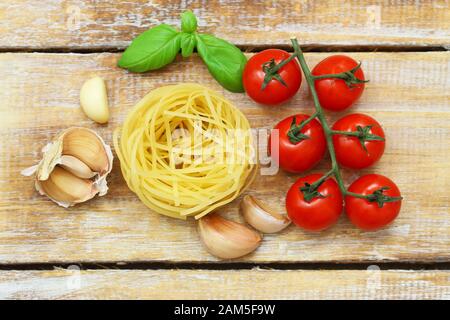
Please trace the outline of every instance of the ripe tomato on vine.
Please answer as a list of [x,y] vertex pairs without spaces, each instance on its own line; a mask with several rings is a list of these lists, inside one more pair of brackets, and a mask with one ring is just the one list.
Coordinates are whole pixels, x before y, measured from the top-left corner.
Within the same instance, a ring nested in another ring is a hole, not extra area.
[[[352,106],[360,97],[364,90],[365,77],[363,71],[358,63],[353,59],[344,55],[332,55],[317,64],[312,71],[312,75],[316,77],[314,85],[316,91],[321,105],[325,109],[335,111],[342,111]],[[343,74],[342,77],[329,77],[326,75],[335,74]]]
[[244,88],[248,96],[258,103],[268,105],[276,105],[284,103],[293,97],[297,92],[300,87],[302,80],[301,71],[298,64],[295,60],[291,60],[281,66],[279,65],[282,61],[286,61],[291,57],[289,53],[283,50],[275,49],[269,49],[260,52],[252,56],[247,63],[243,72],[243,82]]
[[369,116],[364,114],[355,113],[347,115],[335,122],[332,127],[333,139],[333,143],[335,150],[337,162],[342,166],[353,169],[362,169],[371,166],[379,160],[384,153],[385,145],[385,135],[381,126],[376,120]]

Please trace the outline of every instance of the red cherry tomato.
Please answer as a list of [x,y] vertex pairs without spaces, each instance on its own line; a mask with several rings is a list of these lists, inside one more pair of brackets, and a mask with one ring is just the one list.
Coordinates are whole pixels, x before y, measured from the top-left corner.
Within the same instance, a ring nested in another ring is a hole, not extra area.
[[[274,128],[274,130],[278,130],[278,145],[279,149],[278,160],[279,166],[286,171],[296,173],[302,172],[313,168],[323,157],[326,151],[326,141],[323,129],[319,122],[315,119],[306,124],[301,130],[301,134],[308,136],[299,142],[295,142],[291,141],[288,135],[292,125],[294,116],[296,125],[309,118],[309,116],[304,114],[296,114],[298,115],[288,117],[277,124]],[[272,146],[272,143],[277,143],[275,139],[275,131],[272,131],[269,141],[269,146]],[[273,160],[276,161],[274,153],[272,154]]]
[[[321,106],[327,110],[336,111],[340,111],[348,108],[359,99],[364,89],[364,83],[353,84],[350,88],[343,79],[330,78],[328,79],[320,79],[315,81],[315,86]],[[316,65],[312,71],[312,74],[316,76],[328,74],[335,74],[349,71],[359,64],[353,59],[344,55],[333,55],[323,60]],[[358,79],[365,80],[363,71],[360,67],[354,74]]]
[[290,54],[285,51],[277,49],[269,49],[260,52],[251,57],[248,61],[243,72],[243,83],[246,93],[256,102],[267,105],[274,105],[283,103],[287,101],[295,95],[301,85],[302,77],[299,65],[295,59],[291,61],[280,69],[278,73],[285,85],[273,77],[263,90],[262,87],[266,73],[263,71],[264,64],[269,63],[273,59],[277,65],[283,60],[289,58]]
[[305,186],[305,183],[312,184],[321,178],[322,174],[312,174],[301,178],[296,181],[289,190],[286,197],[286,207],[288,215],[293,222],[298,226],[309,231],[321,231],[335,224],[342,212],[343,206],[343,197],[335,180],[331,178],[326,179],[316,190],[324,197],[318,197],[314,198],[309,202],[305,200],[304,195],[300,188]]
[[[359,138],[355,136],[336,134],[333,137],[333,143],[335,148],[335,152],[338,163],[346,167],[356,169],[360,169],[368,167],[372,165],[378,161],[384,153],[385,145],[385,141],[375,140],[367,140],[363,141],[366,151],[363,147]],[[362,114],[350,114],[338,120],[332,127],[333,130],[349,132],[357,132],[358,125],[362,128],[370,126],[372,127],[368,131],[369,134],[375,135],[384,139],[385,135],[383,130],[378,122],[370,116]]]
[[[353,224],[361,229],[370,231],[379,229],[389,224],[398,216],[401,206],[401,200],[393,202],[386,202],[380,207],[376,200],[372,202],[366,199],[359,198],[348,195],[345,198],[345,206],[347,215]],[[361,177],[352,183],[348,190],[351,192],[366,195],[372,194],[376,191],[384,187],[390,188],[382,191],[382,194],[391,197],[401,197],[400,191],[393,181],[384,176],[376,174],[368,174]]]

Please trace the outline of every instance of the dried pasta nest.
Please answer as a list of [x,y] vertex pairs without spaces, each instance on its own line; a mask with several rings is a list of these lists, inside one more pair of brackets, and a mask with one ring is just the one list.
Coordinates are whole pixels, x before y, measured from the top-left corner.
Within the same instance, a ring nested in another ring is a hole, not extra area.
[[129,112],[121,128],[117,129],[114,134],[114,145],[119,158],[123,175],[130,189],[137,194],[141,201],[152,210],[168,216],[184,219],[189,216],[201,217],[237,198],[253,179],[256,171],[255,154],[249,122],[243,113],[221,95],[205,87],[195,84],[181,84],[161,87],[150,92]]

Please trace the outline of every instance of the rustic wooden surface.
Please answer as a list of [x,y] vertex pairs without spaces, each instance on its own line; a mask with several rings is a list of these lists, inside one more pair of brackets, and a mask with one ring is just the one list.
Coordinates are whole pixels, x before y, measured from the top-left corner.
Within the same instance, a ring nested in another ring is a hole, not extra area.
[[10,271],[0,272],[0,299],[100,299],[106,297],[114,299],[240,299],[345,299],[450,299],[450,271],[404,271],[398,270],[382,271],[376,270],[334,271],[326,270],[320,271],[302,270],[255,270],[156,270],[93,270],[87,271],[65,270],[43,271]]
[[[93,268],[98,263],[155,264],[192,263],[200,269],[207,264],[221,262],[208,254],[198,240],[194,221],[184,222],[153,214],[128,190],[120,174],[117,159],[109,180],[110,194],[67,210],[59,207],[35,192],[31,179],[20,176],[19,171],[39,160],[41,148],[60,130],[75,125],[94,128],[110,143],[113,129],[122,122],[127,112],[142,96],[153,88],[170,83],[198,82],[223,93],[245,113],[254,128],[270,128],[281,119],[296,112],[312,113],[312,102],[305,84],[293,101],[283,107],[271,108],[256,105],[244,95],[225,92],[212,78],[196,56],[175,63],[159,71],[145,74],[132,74],[115,67],[119,54],[103,52],[124,48],[134,35],[157,23],[178,24],[178,15],[188,6],[200,17],[199,27],[240,45],[244,50],[285,45],[292,33],[311,50],[331,50],[342,46],[362,52],[347,54],[363,61],[363,68],[370,81],[360,102],[347,112],[362,112],[370,114],[382,123],[388,139],[386,152],[379,164],[361,172],[343,171],[348,184],[361,174],[373,172],[388,175],[398,184],[405,198],[400,216],[391,227],[374,233],[362,232],[351,226],[344,215],[334,228],[319,234],[310,234],[292,226],[278,235],[266,235],[260,249],[237,262],[278,265],[285,263],[361,263],[380,264],[385,262],[412,263],[450,263],[450,172],[448,164],[450,145],[450,54],[446,51],[412,52],[368,52],[379,50],[429,50],[449,46],[450,13],[448,1],[344,1],[263,1],[256,4],[249,1],[216,2],[136,1],[126,2],[50,0],[43,2],[21,0],[12,2],[8,0],[0,2],[0,55],[0,135],[0,267],[0,298],[231,298],[450,298],[449,271],[382,271],[376,274],[379,284],[374,292],[366,283],[375,276],[364,270],[273,270],[167,270],[95,270],[81,271],[81,288],[66,287],[66,282],[74,274],[66,270],[26,271],[11,271],[31,262],[38,269],[51,269],[53,264],[63,263],[86,264]],[[82,114],[77,97],[82,83],[95,74],[107,79],[111,109],[111,120],[107,126],[95,125]],[[298,176],[280,172],[275,176],[260,176],[248,192],[282,210],[285,192]],[[306,53],[306,58],[311,66],[332,53]],[[230,218],[239,220],[236,201],[221,211]],[[324,171],[330,164],[326,158],[314,171]],[[331,122],[344,114],[328,115]],[[40,53],[16,52],[34,50],[44,51]]]
[[[117,160],[110,179],[110,194],[70,209],[61,208],[35,192],[31,178],[19,176],[19,171],[39,160],[41,147],[61,129],[75,124],[96,128],[110,143],[112,130],[120,124],[129,109],[148,91],[163,84],[191,81],[201,83],[222,92],[244,111],[254,128],[271,127],[284,117],[296,112],[312,112],[311,102],[305,85],[292,103],[279,108],[269,108],[257,105],[244,95],[224,92],[196,57],[176,63],[159,72],[140,75],[127,73],[115,67],[119,54],[4,54],[0,55],[0,86],[5,89],[0,92],[3,146],[1,153],[0,176],[2,183],[2,209],[0,213],[0,260],[5,263],[88,261],[92,262],[119,261],[216,261],[200,245],[194,222],[178,221],[152,213],[128,189],[121,177]],[[351,55],[363,61],[367,77],[371,80],[361,101],[350,111],[368,112],[382,123],[388,137],[386,153],[377,166],[362,172],[344,172],[348,184],[361,173],[374,172],[385,174],[397,182],[405,198],[400,216],[390,228],[374,233],[358,231],[343,217],[337,226],[321,234],[310,234],[292,226],[279,235],[267,235],[261,247],[243,260],[255,262],[306,261],[358,262],[387,260],[400,261],[450,261],[450,233],[448,152],[450,147],[449,88],[448,77],[450,56],[447,52],[431,53],[360,53]],[[83,81],[96,73],[107,80],[111,102],[111,120],[107,126],[96,126],[80,111],[78,99],[79,89]],[[283,210],[284,195],[298,175],[289,175],[280,171],[276,176],[259,176],[248,192]],[[311,65],[328,55],[324,53],[310,53],[305,56]],[[238,200],[224,210],[237,219]],[[324,160],[317,171],[329,167],[329,160]]]
[[123,48],[127,46],[130,39],[149,27],[163,22],[173,25],[179,25],[179,14],[189,7],[199,18],[199,24],[201,29],[225,38],[234,43],[243,46],[285,45],[292,33],[301,39],[301,43],[313,46],[346,46],[351,45],[390,46],[448,46],[450,35],[450,13],[448,0],[424,1],[401,0],[393,1],[341,1],[329,0],[323,1],[305,0],[223,1],[213,0],[203,1],[145,0],[130,1],[98,0],[77,1],[73,0],[47,0],[44,5],[41,1],[29,0],[1,0],[0,5],[0,47],[13,48],[57,48],[78,49],[107,48]]

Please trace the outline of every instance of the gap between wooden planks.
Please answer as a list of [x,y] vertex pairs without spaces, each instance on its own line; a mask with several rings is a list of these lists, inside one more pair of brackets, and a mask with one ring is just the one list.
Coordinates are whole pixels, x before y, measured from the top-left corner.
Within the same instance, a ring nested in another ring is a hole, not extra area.
[[309,0],[303,1],[294,0],[280,1],[222,1],[216,0],[181,3],[174,0],[140,0],[123,2],[110,0],[100,1],[84,1],[62,0],[44,1],[22,0],[2,0],[0,4],[0,49],[39,49],[54,48],[74,50],[98,48],[105,49],[125,48],[133,37],[153,26],[162,23],[179,26],[179,13],[191,8],[198,17],[200,31],[214,34],[240,46],[286,45],[292,34],[301,39],[301,43],[312,47],[365,45],[378,46],[448,47],[450,40],[450,17],[449,2],[445,0],[431,1],[336,1],[332,0],[320,1]]
[[0,271],[0,299],[212,299],[293,299],[339,299],[343,300],[358,299],[450,299],[450,271],[403,271],[397,270],[381,271],[374,268],[366,271],[352,271],[336,270],[316,271],[264,270],[260,269],[223,271],[201,270],[93,270],[85,271],[56,269],[52,271]]
[[[106,196],[69,209],[60,208],[34,191],[32,180],[19,176],[20,170],[39,160],[41,147],[61,129],[74,125],[96,128],[110,143],[112,132],[123,120],[128,110],[146,93],[157,86],[180,82],[198,82],[222,92],[246,114],[253,127],[270,128],[283,118],[297,112],[312,113],[312,104],[305,85],[291,103],[279,108],[258,106],[244,95],[224,92],[196,56],[173,64],[157,72],[142,74],[131,74],[115,67],[119,54],[0,54],[0,87],[0,131],[3,137],[0,152],[0,264],[122,261],[199,262],[218,262],[204,250],[198,238],[194,221],[184,222],[160,216],[151,212],[129,191],[121,177],[117,160],[109,181],[110,193]],[[272,262],[349,262],[404,261],[423,262],[450,261],[450,233],[448,152],[450,148],[449,85],[450,52],[433,52],[429,53],[350,53],[357,59],[362,59],[367,78],[371,80],[361,100],[350,112],[364,112],[372,115],[383,124],[388,139],[386,153],[377,167],[359,172],[344,171],[345,181],[350,182],[360,174],[375,172],[389,176],[398,184],[405,198],[400,216],[390,228],[373,233],[362,232],[351,226],[344,215],[336,227],[319,234],[306,233],[292,226],[278,235],[267,235],[258,251],[240,260],[257,263]],[[81,83],[95,74],[105,77],[109,91],[112,117],[108,126],[96,126],[83,115],[79,108],[78,97]],[[259,177],[248,192],[283,211],[284,194],[298,176],[280,172],[275,176]],[[225,215],[238,220],[238,200],[222,210]],[[310,53],[305,56],[311,66],[329,54]],[[325,159],[315,171],[325,170],[330,164]],[[328,115],[331,122],[344,114]]]

